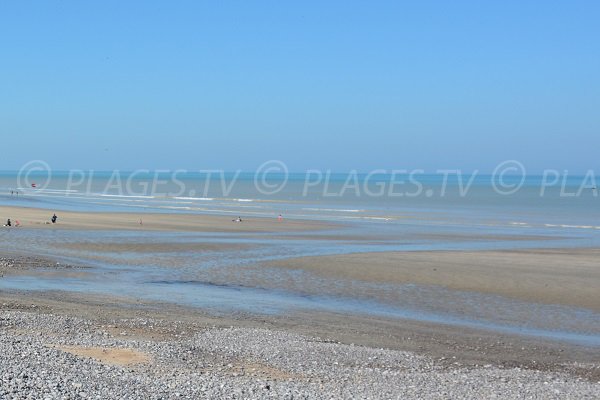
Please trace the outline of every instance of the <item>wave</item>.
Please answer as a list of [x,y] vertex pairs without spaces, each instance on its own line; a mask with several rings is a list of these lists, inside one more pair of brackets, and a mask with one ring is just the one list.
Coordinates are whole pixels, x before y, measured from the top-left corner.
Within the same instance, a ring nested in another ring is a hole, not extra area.
[[579,225],[559,224],[544,224],[544,226],[548,227],[559,228],[580,229],[600,229],[600,226],[586,225]]
[[337,212],[350,212],[352,213],[365,212],[365,210],[355,209],[338,209],[318,208],[302,208],[302,210],[309,211],[318,211]]
[[154,196],[134,195],[122,195],[104,194],[100,194],[101,197],[106,197],[123,198],[127,198],[146,199],[153,199],[156,197]]
[[570,225],[562,224],[564,225],[560,225],[560,227],[565,228],[585,229],[592,229],[597,228],[595,229],[599,228],[597,227],[586,225]]
[[213,201],[214,199],[215,198],[201,197],[174,197],[174,199],[179,200],[189,200],[206,201]]
[[20,187],[15,190],[18,190],[28,192],[51,193],[55,193],[59,194],[64,193],[77,193],[80,191],[76,190],[64,190],[56,189],[36,188],[24,188]]

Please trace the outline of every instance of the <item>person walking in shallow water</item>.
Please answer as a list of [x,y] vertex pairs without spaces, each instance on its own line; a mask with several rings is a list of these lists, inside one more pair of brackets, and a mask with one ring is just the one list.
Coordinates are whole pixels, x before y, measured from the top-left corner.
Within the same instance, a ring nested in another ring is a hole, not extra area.
[[7,220],[7,221],[5,225],[7,227],[11,227],[12,225],[10,218],[8,219]]

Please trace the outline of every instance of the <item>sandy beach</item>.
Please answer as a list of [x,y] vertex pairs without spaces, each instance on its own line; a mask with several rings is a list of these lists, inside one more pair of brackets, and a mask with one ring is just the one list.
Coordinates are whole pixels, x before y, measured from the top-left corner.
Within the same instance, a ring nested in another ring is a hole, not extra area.
[[600,297],[598,293],[600,286],[600,268],[598,263],[600,249],[528,249],[524,250],[485,251],[396,252],[355,254],[291,259],[274,262],[269,265],[281,268],[303,270],[319,276],[339,279],[383,283],[434,285],[456,290],[489,293],[527,301],[551,304],[562,304],[600,311]]
[[328,222],[285,219],[279,222],[276,215],[272,218],[243,218],[241,222],[232,222],[238,216],[218,216],[198,214],[147,213],[73,212],[63,211],[57,212],[58,222],[53,225],[50,221],[54,211],[36,208],[18,207],[6,207],[0,206],[0,216],[3,216],[3,222],[9,217],[13,222],[13,228],[16,221],[20,222],[20,228],[49,229],[111,230],[163,231],[168,232],[277,232],[304,231],[335,228],[336,224]]
[[[353,398],[357,397],[386,398],[511,398],[592,398],[600,393],[600,347],[466,326],[321,309],[295,309],[285,313],[221,312],[164,301],[152,301],[127,292],[117,294],[67,290],[1,290],[0,295],[0,348],[5,355],[0,361],[2,384],[0,394],[8,398],[29,388],[32,393],[83,397],[94,394],[110,398],[110,387],[119,381],[125,395],[135,398],[209,397],[224,398]],[[392,251],[281,258],[212,268],[191,269],[185,261],[191,257],[218,261],[222,257],[244,258],[248,254],[260,254],[268,240],[278,240],[276,248],[292,243],[355,244],[385,242],[384,236],[361,236],[340,224],[303,220],[252,219],[234,224],[228,217],[123,213],[60,213],[57,225],[43,223],[52,214],[45,210],[3,207],[0,211],[21,222],[20,233],[31,229],[36,244],[41,236],[64,258],[74,257],[84,264],[39,256],[37,248],[25,254],[7,249],[0,265],[0,278],[71,279],[94,283],[112,276],[112,269],[96,271],[94,263],[126,266],[139,275],[153,261],[174,274],[184,273],[184,280],[226,288],[282,291],[308,296],[325,294],[357,299],[365,298],[395,305],[403,299],[384,287],[418,286],[507,298],[535,304],[575,307],[596,312],[600,310],[596,288],[600,286],[600,273],[596,261],[600,250],[580,248],[465,251]],[[486,240],[527,242],[540,239],[535,235],[492,235]],[[21,354],[42,354],[23,365]],[[210,233],[225,234],[226,242],[212,241]],[[46,369],[61,372],[44,379]],[[57,231],[70,234],[52,239]],[[112,236],[128,232],[125,240]],[[184,237],[159,236],[184,233]],[[204,235],[193,240],[194,231]],[[464,234],[458,241],[471,240]],[[93,370],[105,371],[100,377]],[[13,379],[26,373],[28,378]]]

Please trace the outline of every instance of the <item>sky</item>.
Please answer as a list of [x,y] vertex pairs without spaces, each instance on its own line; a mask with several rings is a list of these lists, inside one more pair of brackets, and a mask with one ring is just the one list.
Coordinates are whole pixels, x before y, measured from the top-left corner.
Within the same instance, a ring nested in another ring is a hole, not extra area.
[[548,168],[581,172],[599,167],[600,137],[600,1],[373,1],[43,1],[0,1],[0,170],[19,170],[28,160],[45,160],[53,169],[202,169],[253,170],[267,160],[282,160],[290,170],[329,169],[336,171],[384,169],[441,169],[491,170],[502,160],[517,159],[533,172]]

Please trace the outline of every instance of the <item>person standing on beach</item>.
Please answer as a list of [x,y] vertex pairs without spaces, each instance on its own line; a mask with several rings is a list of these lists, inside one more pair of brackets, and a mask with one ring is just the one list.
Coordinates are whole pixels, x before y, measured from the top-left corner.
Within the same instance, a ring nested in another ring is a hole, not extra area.
[[12,225],[11,222],[10,218],[8,219],[7,220],[7,224],[6,222],[5,226],[10,227]]
[[56,223],[57,219],[56,213],[55,215],[54,213],[51,219],[51,221],[53,224]]

